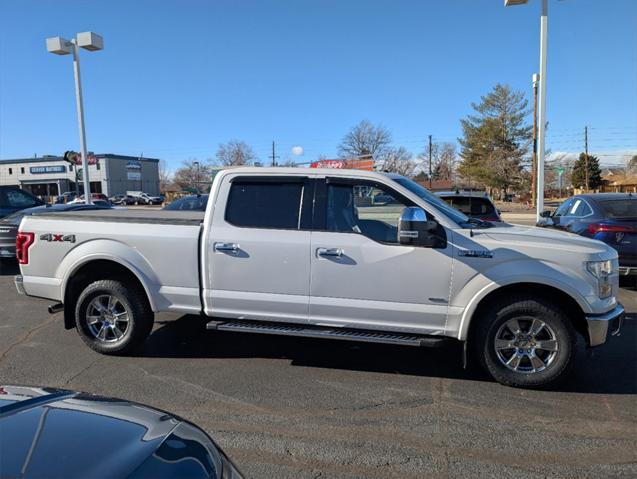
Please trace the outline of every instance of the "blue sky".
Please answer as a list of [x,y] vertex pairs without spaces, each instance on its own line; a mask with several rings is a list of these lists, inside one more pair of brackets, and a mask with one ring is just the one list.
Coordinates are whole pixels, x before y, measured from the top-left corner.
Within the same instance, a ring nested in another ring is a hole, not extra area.
[[[502,0],[388,1],[363,0],[215,1],[185,0],[68,0],[62,1],[0,0],[0,158],[27,157],[79,149],[71,59],[46,53],[45,37],[60,35],[69,38],[77,32],[92,30],[105,36],[105,51],[81,54],[88,144],[91,151],[151,156],[166,159],[173,168],[187,158],[212,159],[219,143],[236,137],[251,144],[262,161],[267,161],[273,139],[283,160],[291,157],[291,146],[302,145],[306,153],[296,161],[311,161],[321,154],[334,157],[337,144],[350,127],[362,119],[384,124],[393,133],[394,141],[416,154],[422,151],[428,134],[438,141],[454,141],[460,134],[459,120],[471,111],[469,106],[500,81],[525,92],[531,99],[531,76],[539,67],[539,0],[531,0],[527,6],[504,8]],[[606,154],[637,149],[637,0],[549,0],[548,147],[555,151],[580,151],[583,146],[583,127],[588,124],[590,151]]]

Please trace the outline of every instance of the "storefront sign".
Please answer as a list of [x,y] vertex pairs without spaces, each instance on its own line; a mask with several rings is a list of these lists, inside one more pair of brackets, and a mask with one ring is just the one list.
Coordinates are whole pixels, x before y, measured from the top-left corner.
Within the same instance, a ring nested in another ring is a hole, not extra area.
[[140,181],[141,179],[141,172],[135,172],[129,171],[128,170],[127,175],[128,180],[136,181]]
[[37,174],[58,173],[62,173],[66,172],[66,166],[62,165],[56,166],[42,166],[30,167],[30,174]]
[[128,163],[127,161],[126,168],[128,170],[141,170],[141,163],[138,161],[129,161]]
[[331,160],[325,159],[327,160],[321,160],[311,163],[310,168],[346,169],[354,169],[370,171],[374,171],[374,161],[370,159],[357,159]]

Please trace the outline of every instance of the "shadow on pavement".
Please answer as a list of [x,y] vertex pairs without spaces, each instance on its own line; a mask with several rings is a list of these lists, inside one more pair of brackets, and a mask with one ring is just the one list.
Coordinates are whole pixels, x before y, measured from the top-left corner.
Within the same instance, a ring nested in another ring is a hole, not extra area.
[[[300,338],[242,333],[233,333],[205,330],[205,321],[193,316],[184,316],[177,320],[160,323],[147,342],[142,355],[149,357],[174,358],[267,358],[290,360],[292,365],[335,369],[485,381],[493,382],[491,378],[474,365],[465,371],[461,363],[461,344],[452,342],[443,347],[432,349],[320,339]],[[553,391],[608,394],[637,394],[637,316],[633,315],[626,320],[621,336],[609,338],[606,344],[594,349],[582,350],[574,361],[573,371],[563,382],[549,389]]]
[[0,259],[0,276],[11,276],[15,275],[20,274],[19,266],[16,260],[12,259]]

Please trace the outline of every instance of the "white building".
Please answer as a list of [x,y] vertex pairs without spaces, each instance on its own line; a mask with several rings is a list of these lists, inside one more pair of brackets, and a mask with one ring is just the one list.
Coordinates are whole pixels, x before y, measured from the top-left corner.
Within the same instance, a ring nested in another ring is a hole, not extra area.
[[[83,192],[81,169],[81,165],[72,165],[59,156],[46,155],[42,157],[0,160],[0,185],[18,186],[40,197],[56,196],[68,191],[76,192],[76,174],[79,181],[79,187]],[[94,193],[103,193],[109,196],[124,194],[128,191],[143,191],[151,195],[159,195],[159,159],[143,158],[106,153],[108,154],[89,154],[90,163],[89,168],[90,190]]]

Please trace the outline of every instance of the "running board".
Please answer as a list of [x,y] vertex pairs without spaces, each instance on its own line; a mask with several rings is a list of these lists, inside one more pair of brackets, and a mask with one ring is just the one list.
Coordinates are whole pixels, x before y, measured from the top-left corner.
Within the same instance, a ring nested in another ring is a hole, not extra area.
[[426,336],[393,332],[338,328],[334,328],[318,326],[254,321],[238,320],[234,321],[211,321],[206,325],[206,329],[210,330],[290,336],[345,340],[374,343],[393,344],[420,347],[434,347],[441,346],[446,342],[446,338]]

